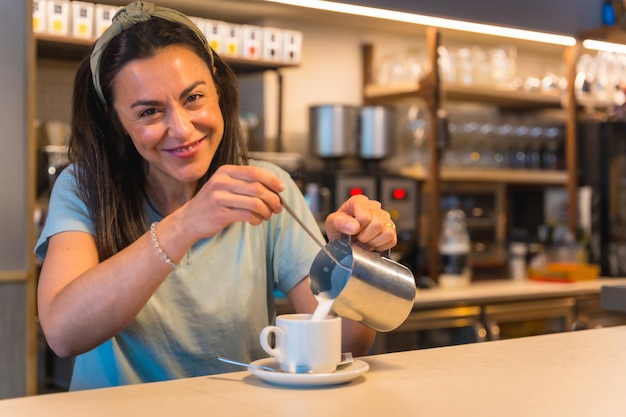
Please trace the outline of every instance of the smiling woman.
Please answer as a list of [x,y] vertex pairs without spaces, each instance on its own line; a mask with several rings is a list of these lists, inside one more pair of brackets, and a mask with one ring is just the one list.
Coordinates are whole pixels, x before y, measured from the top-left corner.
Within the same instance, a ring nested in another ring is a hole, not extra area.
[[[222,354],[247,363],[265,356],[257,340],[262,329],[274,320],[274,286],[286,294],[296,312],[312,313],[317,303],[306,278],[318,246],[280,205],[282,197],[319,239],[324,239],[299,189],[286,172],[272,164],[249,159],[239,122],[237,82],[232,71],[210,47],[199,29],[181,13],[142,2],[134,2],[118,12],[110,28],[93,46],[90,57],[79,64],[74,87],[69,150],[71,165],[60,174],[52,192],[47,221],[34,251],[44,260],[38,287],[39,319],[49,346],[60,356],[76,356],[71,389],[83,389],[219,373],[237,369],[217,360]],[[378,203],[361,196],[349,200],[326,219],[326,230],[331,241],[346,233],[370,249],[384,250],[396,245],[395,229],[386,226],[391,216]],[[363,355],[372,343],[375,332],[362,324],[343,320],[343,350]]]
[[[212,80],[211,70],[196,54],[181,46],[167,46],[152,57],[131,62],[120,71],[113,88],[113,106],[125,131],[142,157],[148,164],[148,185],[158,206],[160,202],[167,203],[168,186],[186,184],[180,192],[186,200],[192,196],[198,181],[208,169],[222,139],[224,124],[218,102],[219,98]],[[177,208],[174,201],[174,207],[158,207],[164,212],[170,212]],[[161,85],[160,89],[153,89],[153,85]],[[169,178],[176,180],[173,184]]]

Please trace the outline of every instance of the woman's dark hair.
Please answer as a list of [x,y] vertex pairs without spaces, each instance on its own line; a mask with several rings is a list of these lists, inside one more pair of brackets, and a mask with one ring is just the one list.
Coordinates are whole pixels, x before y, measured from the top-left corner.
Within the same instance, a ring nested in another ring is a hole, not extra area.
[[247,151],[239,120],[237,83],[234,73],[222,59],[214,53],[215,72],[210,67],[210,56],[202,43],[195,33],[183,25],[154,17],[147,21],[135,24],[110,41],[103,54],[99,70],[102,90],[108,106],[100,101],[93,86],[88,56],[81,63],[76,73],[72,103],[71,133],[69,147],[70,160],[75,166],[79,197],[85,202],[95,229],[95,236],[100,260],[106,259],[138,239],[148,229],[143,206],[147,198],[146,189],[145,162],[136,150],[130,138],[125,134],[118,117],[111,104],[114,100],[113,84],[119,71],[132,60],[151,57],[164,47],[172,45],[181,45],[192,51],[205,61],[211,70],[219,97],[219,104],[224,120],[224,135],[208,170],[199,181],[196,192],[222,164],[247,164]]

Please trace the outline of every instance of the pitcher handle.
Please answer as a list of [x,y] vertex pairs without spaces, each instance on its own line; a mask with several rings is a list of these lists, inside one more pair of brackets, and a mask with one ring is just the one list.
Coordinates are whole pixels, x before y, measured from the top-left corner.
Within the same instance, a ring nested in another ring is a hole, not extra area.
[[[376,251],[382,256],[391,259],[391,248],[388,249],[383,251]],[[342,234],[340,239],[343,240],[347,240],[350,244],[353,243],[352,239],[352,235],[344,234]],[[355,244],[359,244],[358,242],[354,242]]]

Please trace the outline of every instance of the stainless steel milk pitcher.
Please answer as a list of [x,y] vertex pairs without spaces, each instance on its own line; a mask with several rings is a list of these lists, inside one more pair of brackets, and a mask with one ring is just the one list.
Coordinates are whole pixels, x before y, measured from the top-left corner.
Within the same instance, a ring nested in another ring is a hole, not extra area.
[[408,268],[376,252],[369,251],[346,239],[340,239],[326,244],[325,249],[344,266],[338,266],[324,250],[320,251],[314,260],[310,272],[310,286],[316,296],[334,300],[333,309],[337,315],[360,322],[379,331],[386,332],[395,329],[407,318],[413,307],[416,289],[414,276]]

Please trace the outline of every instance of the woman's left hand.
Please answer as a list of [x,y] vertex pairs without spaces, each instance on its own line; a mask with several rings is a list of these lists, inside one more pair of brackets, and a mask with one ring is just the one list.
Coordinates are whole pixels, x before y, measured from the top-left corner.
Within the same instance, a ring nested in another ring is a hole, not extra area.
[[392,220],[390,214],[381,208],[381,203],[375,200],[371,200],[363,195],[357,195],[352,197],[342,204],[336,212],[330,214],[325,220],[326,232],[329,240],[332,241],[340,238],[342,234],[351,235],[352,239],[373,250],[382,251],[392,248],[397,244],[396,226]]

